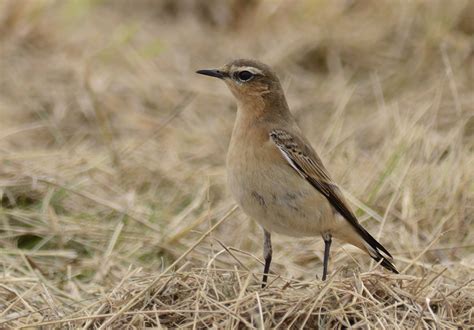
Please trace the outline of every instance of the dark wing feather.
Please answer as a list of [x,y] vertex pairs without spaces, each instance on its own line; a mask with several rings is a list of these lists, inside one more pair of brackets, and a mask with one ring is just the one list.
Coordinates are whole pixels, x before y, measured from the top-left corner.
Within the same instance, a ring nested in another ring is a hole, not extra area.
[[270,132],[270,138],[276,145],[291,167],[297,172],[322,194],[326,197],[334,209],[346,219],[349,223],[370,246],[374,249],[375,253],[370,255],[375,259],[381,262],[382,266],[398,274],[396,269],[389,259],[393,259],[390,253],[360,225],[356,217],[350,209],[340,190],[330,177],[321,160],[308,142],[281,129],[276,129]]

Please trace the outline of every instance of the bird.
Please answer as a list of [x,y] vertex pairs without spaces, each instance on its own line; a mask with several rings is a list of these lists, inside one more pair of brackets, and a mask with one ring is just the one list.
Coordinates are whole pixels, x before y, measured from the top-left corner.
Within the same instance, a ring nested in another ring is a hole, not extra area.
[[235,98],[237,105],[237,111],[226,160],[227,184],[231,193],[245,214],[260,224],[263,229],[263,250],[264,266],[262,282],[262,288],[266,287],[272,259],[272,248],[271,237],[272,233],[301,237],[321,236],[324,242],[323,272],[322,277],[323,282],[327,279],[330,250],[333,237],[346,243],[352,244],[364,251],[388,270],[398,274],[391,255],[386,248],[364,229],[346,201],[340,188],[331,177],[320,158],[300,129],[291,113],[279,79],[274,71],[267,65],[253,59],[236,59],[219,68],[199,70],[195,73],[222,79]]

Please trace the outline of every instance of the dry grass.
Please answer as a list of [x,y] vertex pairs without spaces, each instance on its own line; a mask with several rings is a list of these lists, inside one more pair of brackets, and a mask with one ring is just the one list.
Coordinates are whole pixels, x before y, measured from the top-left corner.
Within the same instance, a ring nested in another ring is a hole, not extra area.
[[[474,202],[474,2],[464,1],[231,1],[38,0],[34,1],[6,0],[0,2],[0,328],[30,326],[99,328],[127,326],[244,328],[249,327],[285,327],[458,328],[473,326]],[[274,262],[270,288],[259,289],[262,232],[236,208],[226,190],[224,160],[235,111],[234,101],[223,84],[194,75],[194,69],[220,65],[235,57],[256,57],[274,66],[281,75],[293,113],[339,183],[344,187],[364,225],[391,250],[401,275],[388,274],[353,247],[336,244],[331,256],[331,279],[323,283],[314,276],[321,274],[322,240],[274,237]]]

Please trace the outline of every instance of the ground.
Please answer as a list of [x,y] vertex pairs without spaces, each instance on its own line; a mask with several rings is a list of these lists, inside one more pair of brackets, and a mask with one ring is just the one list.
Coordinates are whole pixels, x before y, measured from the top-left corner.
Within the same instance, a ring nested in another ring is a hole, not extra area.
[[[286,327],[459,328],[473,326],[474,285],[473,280],[474,248],[474,6],[472,1],[321,1],[77,0],[2,0],[0,10],[0,327],[41,326],[59,328],[179,327],[254,328]],[[258,59],[274,67],[282,82],[293,114],[351,204],[363,225],[390,250],[401,275],[388,273],[355,248],[335,242],[331,253],[329,281],[321,282],[323,243],[320,237],[300,239],[275,235],[272,271],[269,288],[261,289],[263,232],[235,206],[225,186],[225,156],[235,115],[235,102],[223,83],[194,74],[197,69],[216,67],[240,57]]]

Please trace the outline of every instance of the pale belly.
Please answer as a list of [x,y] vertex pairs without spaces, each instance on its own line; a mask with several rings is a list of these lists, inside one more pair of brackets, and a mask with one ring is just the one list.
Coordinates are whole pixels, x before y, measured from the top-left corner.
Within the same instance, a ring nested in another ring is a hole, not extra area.
[[331,230],[335,223],[334,214],[327,199],[306,181],[302,178],[289,166],[284,163],[278,165],[262,160],[267,166],[256,169],[245,162],[241,162],[237,165],[233,164],[227,166],[228,185],[232,194],[245,213],[256,221],[268,231],[293,236],[315,236]]

